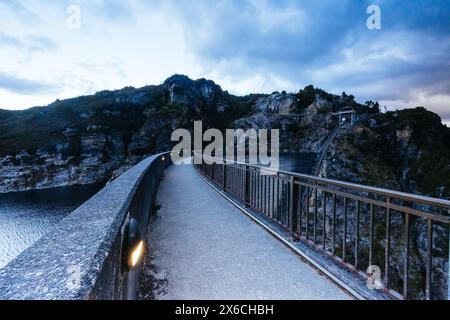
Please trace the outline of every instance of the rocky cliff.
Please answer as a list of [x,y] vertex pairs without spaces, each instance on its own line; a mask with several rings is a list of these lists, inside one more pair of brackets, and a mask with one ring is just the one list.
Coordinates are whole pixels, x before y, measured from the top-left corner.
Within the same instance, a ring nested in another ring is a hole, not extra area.
[[18,191],[31,189],[104,182],[117,175],[146,156],[161,151],[170,150],[170,135],[175,128],[191,128],[194,120],[204,120],[204,128],[211,127],[224,128],[250,109],[255,97],[236,97],[225,92],[212,81],[202,79],[194,81],[185,76],[175,75],[158,86],[149,86],[137,89],[130,87],[115,91],[103,91],[93,95],[64,100],[58,100],[45,107],[37,107],[22,111],[14,111],[0,110],[0,192]]

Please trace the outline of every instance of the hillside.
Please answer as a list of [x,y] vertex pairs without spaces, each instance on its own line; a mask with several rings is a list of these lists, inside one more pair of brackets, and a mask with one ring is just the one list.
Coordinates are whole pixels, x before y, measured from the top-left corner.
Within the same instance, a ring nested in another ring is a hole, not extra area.
[[351,94],[334,95],[309,85],[296,93],[277,92],[270,95],[256,94],[242,97],[229,94],[212,81],[204,79],[192,80],[185,76],[175,74],[160,85],[137,88],[128,87],[117,91],[103,91],[93,95],[57,101],[45,107],[37,107],[22,111],[12,111],[0,110],[0,192],[4,192],[106,181],[137,162],[144,156],[171,149],[170,136],[175,128],[192,128],[193,120],[203,120],[205,128],[279,128],[281,133],[281,150],[288,152],[317,152],[337,124],[337,120],[331,113],[350,105],[357,111],[361,121],[353,128],[342,131],[333,144],[321,169],[321,176],[443,197],[449,197],[450,165],[450,130],[441,124],[439,117],[423,108],[411,109],[381,114],[377,103],[371,102],[359,105]]

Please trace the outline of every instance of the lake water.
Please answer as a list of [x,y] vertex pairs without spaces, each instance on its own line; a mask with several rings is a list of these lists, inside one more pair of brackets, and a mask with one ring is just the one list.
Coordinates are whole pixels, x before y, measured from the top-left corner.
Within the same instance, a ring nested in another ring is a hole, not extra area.
[[307,174],[311,174],[313,167],[315,163],[316,153],[280,153],[280,170],[285,171]]
[[93,185],[68,187],[12,193],[0,194],[0,268],[3,267],[44,235],[51,230],[51,228],[101,189],[102,184],[95,184]]

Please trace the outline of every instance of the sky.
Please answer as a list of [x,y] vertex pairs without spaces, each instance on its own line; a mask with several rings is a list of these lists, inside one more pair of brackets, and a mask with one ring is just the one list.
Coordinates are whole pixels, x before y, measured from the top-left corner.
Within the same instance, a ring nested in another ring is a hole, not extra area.
[[[450,123],[450,0],[400,0],[320,0],[316,1],[286,0],[128,0],[0,0],[0,109],[22,109],[39,105],[47,105],[55,100],[93,93],[106,89],[119,89],[126,86],[139,87],[150,84],[159,84],[173,74],[185,74],[194,79],[201,78],[211,79],[233,94],[266,93],[283,90],[295,92],[310,84],[336,94],[342,93],[353,94],[359,102],[375,100],[389,109],[423,106],[439,114],[445,123]],[[371,5],[378,5],[380,28],[368,28],[367,20],[374,21],[374,12],[367,9]]]

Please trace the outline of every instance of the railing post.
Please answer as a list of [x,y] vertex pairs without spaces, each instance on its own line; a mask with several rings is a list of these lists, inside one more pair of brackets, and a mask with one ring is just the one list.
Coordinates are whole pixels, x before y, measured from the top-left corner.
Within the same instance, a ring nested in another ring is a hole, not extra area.
[[448,230],[449,234],[448,233],[449,241],[449,247],[448,264],[448,281],[447,279],[448,284],[447,299],[448,300],[450,300],[450,226],[448,226]]
[[244,166],[245,173],[244,176],[245,177],[244,182],[244,190],[245,192],[244,201],[246,207],[250,206],[249,205],[250,199],[250,169],[248,166]]
[[299,185],[294,183],[294,178],[292,175],[290,178],[290,188],[289,201],[290,221],[291,233],[293,238],[296,238],[297,228],[298,203],[299,201]]
[[214,183],[214,161],[211,165],[211,179]]
[[226,190],[226,186],[227,174],[226,166],[227,166],[225,161],[224,160],[223,167],[223,190]]

